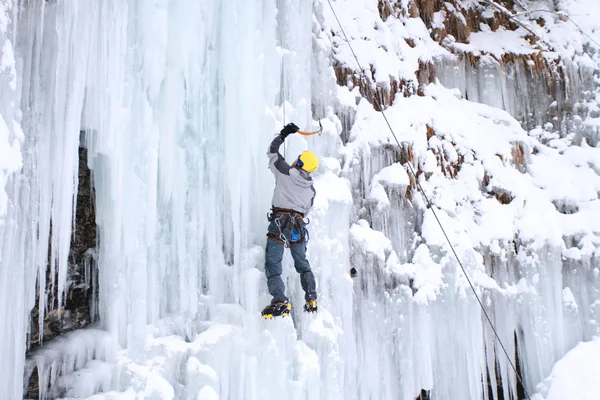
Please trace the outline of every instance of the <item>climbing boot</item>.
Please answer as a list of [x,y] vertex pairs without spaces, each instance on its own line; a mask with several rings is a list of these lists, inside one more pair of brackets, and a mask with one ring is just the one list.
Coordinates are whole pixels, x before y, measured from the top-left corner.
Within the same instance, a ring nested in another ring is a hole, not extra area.
[[262,310],[262,315],[264,319],[271,319],[278,316],[284,317],[288,316],[291,310],[291,304],[288,302],[278,302],[270,304]]
[[316,299],[314,300],[310,300],[305,303],[304,307],[304,311],[306,312],[313,313],[317,312],[317,303]]

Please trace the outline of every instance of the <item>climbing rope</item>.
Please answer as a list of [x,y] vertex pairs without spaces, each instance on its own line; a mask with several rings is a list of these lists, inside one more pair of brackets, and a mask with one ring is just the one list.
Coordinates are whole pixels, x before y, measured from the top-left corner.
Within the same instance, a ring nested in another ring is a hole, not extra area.
[[[423,189],[410,162],[408,162],[409,169],[418,187],[434,217],[441,229],[443,234],[451,249],[453,254],[457,261],[477,301],[497,340],[523,389],[527,399],[532,400],[522,380],[501,339],[476,290],[453,246],[442,224],[435,211],[433,205]],[[330,7],[344,37],[360,70],[361,75],[365,82],[369,82],[354,50],[332,5],[330,0],[327,0]],[[383,104],[379,103],[378,106],[385,121],[397,144],[401,148],[400,143],[391,125],[384,112]],[[374,96],[375,101],[378,99]]]
[[[281,95],[282,106],[283,118],[283,126],[287,125],[286,124],[285,97],[285,54],[283,46],[282,23],[282,17],[280,17],[278,23],[278,29],[282,60],[281,71],[281,83],[280,87]],[[284,160],[286,156],[286,145],[284,140]],[[278,10],[282,9],[281,8],[281,1],[278,6]]]
[[562,21],[569,21],[578,29],[580,33],[588,38],[593,43],[600,47],[600,43],[584,30],[572,19],[570,15],[563,11],[557,11],[541,9],[534,10],[530,10],[523,4],[519,2],[519,5],[527,11],[515,14],[509,10],[491,0],[483,0],[489,5],[494,7],[507,16],[513,21],[531,33],[550,48],[548,49],[554,52],[554,47],[537,33],[533,28],[534,27],[525,24],[517,18],[521,15],[526,14],[529,16],[529,22],[532,22],[532,13],[536,12],[543,13],[541,12],[555,14]]

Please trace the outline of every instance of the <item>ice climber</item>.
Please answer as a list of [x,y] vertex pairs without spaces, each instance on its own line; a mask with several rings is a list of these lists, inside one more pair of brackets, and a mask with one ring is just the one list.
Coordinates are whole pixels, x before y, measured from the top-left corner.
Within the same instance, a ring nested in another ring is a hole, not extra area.
[[271,143],[267,153],[269,158],[269,167],[277,179],[272,201],[272,210],[269,216],[265,261],[265,270],[269,292],[273,297],[272,301],[262,312],[263,318],[271,318],[275,316],[288,316],[292,306],[285,294],[285,286],[281,277],[282,271],[282,259],[285,247],[289,247],[293,258],[296,271],[300,274],[301,285],[305,293],[305,302],[304,311],[309,312],[317,312],[317,299],[315,278],[306,256],[308,233],[304,219],[312,206],[316,192],[310,174],[318,168],[318,157],[310,151],[303,151],[296,160],[290,166],[279,152],[279,148],[288,136],[299,131],[298,125],[291,123],[285,126]]

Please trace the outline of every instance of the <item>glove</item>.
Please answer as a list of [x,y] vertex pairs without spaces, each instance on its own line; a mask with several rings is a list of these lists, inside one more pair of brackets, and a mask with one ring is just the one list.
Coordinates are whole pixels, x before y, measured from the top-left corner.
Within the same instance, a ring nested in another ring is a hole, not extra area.
[[296,133],[299,129],[300,128],[293,123],[288,123],[280,132],[280,134],[284,139],[291,134]]

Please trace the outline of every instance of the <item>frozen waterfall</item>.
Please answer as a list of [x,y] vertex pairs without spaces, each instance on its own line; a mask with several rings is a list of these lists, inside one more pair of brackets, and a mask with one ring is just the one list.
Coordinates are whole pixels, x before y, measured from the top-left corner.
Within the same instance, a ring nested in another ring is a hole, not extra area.
[[[416,399],[518,399],[524,395],[463,274],[405,164],[411,163],[448,234],[528,391],[536,394],[558,360],[577,344],[600,335],[600,190],[598,48],[588,41],[573,49],[558,25],[574,36],[578,30],[559,19],[546,25],[546,37],[567,62],[568,78],[559,113],[547,93],[536,98],[539,80],[525,65],[508,67],[484,57],[474,67],[432,39],[424,21],[412,13],[408,1],[398,2],[399,12],[385,14],[375,1],[331,1],[351,42],[345,41],[327,0],[63,0],[0,0],[0,318],[0,370],[0,400],[22,398],[30,377],[37,375],[40,398],[140,399]],[[268,212],[275,181],[267,167],[266,149],[274,134],[290,120],[309,131],[322,122],[322,136],[290,137],[282,149],[290,162],[307,147],[322,160],[315,175],[317,196],[310,215],[308,256],[318,281],[319,311],[315,316],[302,314],[303,293],[289,253],[284,258],[284,279],[293,305],[292,318],[263,321],[259,312],[269,301],[263,267]],[[60,313],[66,299],[77,196],[80,146],[85,148],[93,182],[97,244],[88,254],[98,272],[97,318],[92,325],[49,341],[26,356],[31,310],[38,307],[40,329],[48,310]],[[398,147],[382,117],[362,94],[350,43],[368,72],[370,89],[385,91],[404,84],[406,97],[396,96],[385,111],[402,145]],[[423,65],[436,65],[439,78],[425,83],[419,74]],[[519,37],[520,54],[539,51]],[[519,99],[519,85],[527,86],[531,97]],[[475,40],[456,51],[474,52]]]

